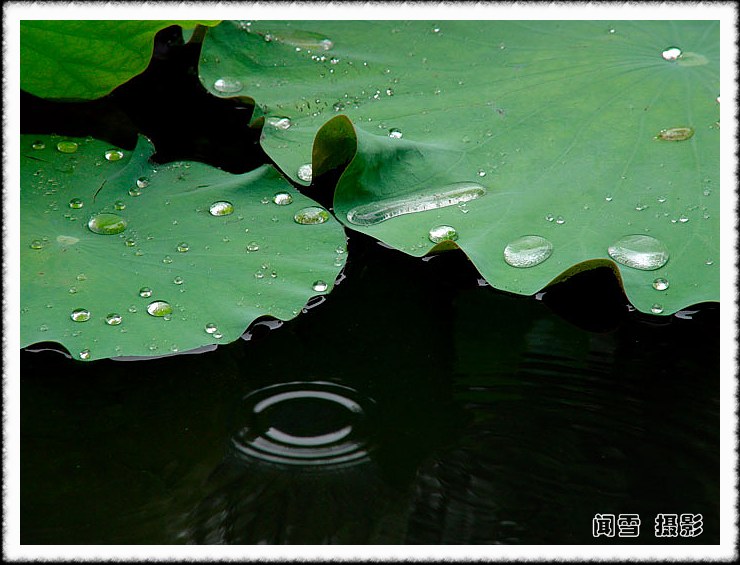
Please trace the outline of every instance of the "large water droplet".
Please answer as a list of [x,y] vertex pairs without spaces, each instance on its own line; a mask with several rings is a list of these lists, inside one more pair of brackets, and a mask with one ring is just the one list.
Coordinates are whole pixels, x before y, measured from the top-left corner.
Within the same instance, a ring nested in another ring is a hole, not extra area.
[[439,225],[430,229],[428,235],[429,240],[435,243],[439,243],[443,241],[454,241],[458,239],[458,235],[457,231],[454,227],[447,225]]
[[173,310],[171,305],[165,301],[158,300],[150,303],[147,307],[147,311],[151,316],[158,317],[162,317],[166,316],[171,315]]
[[234,213],[234,208],[233,204],[227,201],[218,201],[213,203],[212,203],[209,209],[209,213],[213,216],[225,216]]
[[663,306],[658,303],[654,303],[651,308],[651,312],[654,314],[659,314],[663,312]]
[[116,313],[111,313],[106,316],[106,317],[105,321],[107,325],[112,325],[110,326],[119,325],[122,321],[122,317],[120,314]]
[[626,266],[642,270],[655,270],[665,265],[669,258],[669,253],[665,245],[659,240],[653,237],[641,234],[636,234],[623,237],[614,244],[608,248],[608,254],[617,262]]
[[667,290],[669,287],[669,282],[667,279],[663,278],[657,278],[653,281],[652,285],[654,289],[661,291]]
[[436,190],[426,190],[355,207],[347,213],[347,220],[357,225],[373,225],[404,214],[426,211],[459,204],[476,199],[486,194],[486,188],[476,183],[466,182],[452,184]]
[[57,150],[60,152],[69,154],[70,153],[75,153],[78,149],[78,145],[75,141],[65,140],[57,143]]
[[682,52],[680,48],[672,46],[665,49],[662,53],[662,59],[669,61],[675,61],[681,56]]
[[680,141],[690,139],[694,134],[694,129],[691,127],[674,127],[661,130],[655,138],[666,141]]
[[297,173],[298,178],[306,182],[312,182],[312,164],[308,163],[303,165],[298,168]]
[[311,206],[299,210],[294,216],[294,221],[299,224],[308,225],[317,224],[321,224],[329,220],[329,213],[323,208],[315,206]]
[[552,255],[553,249],[552,243],[548,240],[540,236],[534,235],[527,235],[519,238],[509,243],[504,250],[504,259],[506,263],[514,267],[523,268],[533,267],[542,263]]
[[114,149],[109,149],[104,153],[105,159],[111,162],[119,161],[124,157],[124,153],[122,151]]
[[138,178],[136,182],[136,186],[140,189],[143,189],[149,186],[151,180],[147,177],[143,176],[139,178]]
[[217,79],[214,83],[214,89],[221,93],[227,93],[227,94],[239,92],[242,90],[243,86],[241,82],[237,79],[230,77],[224,77]]
[[147,287],[142,287],[139,291],[139,295],[144,298],[149,298],[152,294],[152,292],[151,288]]
[[325,281],[321,280],[318,280],[313,283],[312,287],[314,291],[319,292],[323,292],[327,290],[328,286],[328,285]]
[[89,320],[91,316],[91,314],[89,310],[82,308],[77,309],[73,310],[70,316],[73,321],[78,322],[85,322]]
[[121,234],[127,228],[127,220],[115,213],[100,213],[91,217],[88,222],[88,227],[93,233],[105,235]]
[[290,205],[293,201],[293,197],[289,193],[285,192],[281,192],[275,194],[272,199],[273,202],[278,205]]

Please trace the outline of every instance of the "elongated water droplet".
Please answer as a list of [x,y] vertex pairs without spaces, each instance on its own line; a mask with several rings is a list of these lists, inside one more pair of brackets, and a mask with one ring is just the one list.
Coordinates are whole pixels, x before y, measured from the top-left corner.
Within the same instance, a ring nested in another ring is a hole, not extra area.
[[246,247],[247,252],[254,252],[258,251],[260,247],[258,243],[254,241],[251,241],[253,242],[248,243]]
[[439,225],[430,229],[428,235],[429,240],[435,243],[439,243],[443,241],[454,241],[458,239],[458,235],[457,231],[454,227],[447,225]]
[[672,46],[665,49],[662,53],[662,58],[667,61],[675,61],[682,55],[682,51],[679,47]]
[[188,252],[190,248],[189,247],[188,243],[184,242],[180,242],[177,247],[177,251],[181,253],[183,253]]
[[171,315],[173,310],[171,305],[167,301],[152,301],[147,307],[147,311],[151,316],[158,317],[162,317],[166,316]]
[[69,201],[69,207],[73,209],[78,209],[83,208],[84,204],[82,200],[78,198],[74,198]]
[[426,211],[456,205],[476,199],[486,194],[486,188],[476,183],[462,182],[453,184],[434,190],[426,190],[355,207],[347,213],[347,220],[357,225],[373,225],[401,215]]
[[312,165],[309,163],[302,165],[298,168],[297,173],[298,178],[306,182],[312,182]]
[[292,124],[290,119],[287,117],[271,117],[266,120],[267,124],[277,129],[286,130],[290,128]]
[[40,140],[36,140],[38,141],[33,142],[31,147],[35,150],[42,150],[46,148],[46,146],[44,142]]
[[218,201],[213,203],[212,203],[209,209],[209,213],[213,216],[224,216],[232,214],[234,212],[234,208],[233,204],[227,201]]
[[608,248],[608,254],[617,262],[626,266],[642,270],[655,270],[665,265],[669,258],[669,253],[663,242],[653,237],[641,234],[636,234],[623,237],[614,244]]
[[504,250],[504,259],[506,263],[514,267],[523,268],[533,267],[542,263],[552,255],[553,249],[552,243],[548,240],[540,236],[534,235],[527,235],[519,238],[509,243]]
[[241,82],[237,79],[230,77],[224,77],[217,79],[214,83],[214,89],[221,93],[227,93],[227,94],[239,92],[242,90],[243,86]]
[[653,281],[652,285],[654,289],[661,291],[667,290],[669,287],[669,282],[667,279],[663,278],[657,278]]
[[389,137],[392,138],[399,139],[403,137],[403,134],[399,129],[395,128],[391,128],[389,131]]
[[78,149],[78,145],[75,141],[65,140],[57,143],[57,150],[60,152],[69,154],[70,153],[75,153]]
[[148,187],[150,183],[150,179],[147,177],[143,176],[139,178],[138,178],[136,182],[136,186],[141,189]]
[[85,322],[90,319],[91,315],[89,310],[83,308],[79,308],[72,311],[70,316],[73,321],[78,322]]
[[151,288],[147,287],[142,287],[139,291],[139,295],[144,298],[149,298],[152,294],[152,292]]
[[321,280],[317,280],[319,281],[314,281],[312,288],[317,292],[324,292],[330,286]]
[[90,358],[91,354],[90,350],[88,349],[84,349],[80,351],[78,355],[81,360],[86,360]]
[[690,139],[694,134],[694,129],[691,127],[674,127],[661,130],[655,138],[666,141],[680,141]]
[[124,157],[124,153],[122,151],[114,149],[109,149],[104,153],[105,159],[111,162],[119,161]]
[[106,317],[105,321],[107,325],[119,325],[122,321],[122,317],[120,314],[114,313],[109,313]]
[[111,235],[123,233],[127,226],[127,220],[115,213],[100,213],[91,217],[88,222],[88,228],[94,233],[104,235]]
[[315,206],[311,206],[299,210],[294,216],[294,221],[299,224],[306,225],[321,224],[329,220],[329,213],[323,208]]
[[663,312],[663,306],[658,303],[654,303],[651,308],[651,312],[654,314],[659,314]]
[[293,197],[289,193],[285,192],[281,192],[275,194],[272,199],[275,204],[280,205],[290,205],[293,201]]

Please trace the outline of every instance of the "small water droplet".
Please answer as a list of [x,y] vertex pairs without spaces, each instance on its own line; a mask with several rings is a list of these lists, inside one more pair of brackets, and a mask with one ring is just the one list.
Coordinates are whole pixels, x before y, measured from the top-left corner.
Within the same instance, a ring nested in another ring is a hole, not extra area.
[[215,334],[218,330],[216,324],[212,323],[207,323],[204,328],[206,333],[211,334]]
[[670,257],[667,249],[661,241],[653,237],[641,234],[636,234],[623,237],[607,249],[610,257],[620,264],[630,267],[642,270],[655,270],[665,265]]
[[562,215],[561,217],[560,215],[556,218],[555,222],[556,224],[561,225],[565,223],[565,220]]
[[435,243],[439,243],[443,241],[456,241],[458,238],[457,230],[453,227],[448,225],[439,225],[430,229],[428,235],[429,240]]
[[675,61],[682,55],[682,51],[679,47],[672,46],[665,49],[662,53],[662,58],[667,61]]
[[247,252],[254,252],[259,251],[260,247],[258,243],[254,241],[253,241],[249,243],[248,243],[246,247]]
[[62,153],[68,153],[66,154],[75,153],[78,149],[78,145],[75,141],[65,140],[57,143],[57,150]]
[[283,206],[284,205],[290,205],[293,201],[293,197],[289,193],[285,192],[279,192],[274,195],[272,200],[275,204]]
[[223,335],[221,332],[217,331],[216,332],[212,334],[215,339],[220,339],[224,336]]
[[73,209],[78,209],[83,208],[84,204],[82,200],[78,198],[74,198],[69,201],[69,207]]
[[81,360],[86,360],[90,358],[91,354],[90,350],[88,349],[84,349],[80,351],[78,355]]
[[709,266],[713,265],[713,260],[710,258],[709,258],[705,260],[705,265]]
[[264,278],[264,272],[261,270],[259,270],[254,273],[255,278],[260,279]]
[[648,205],[641,203],[637,203],[635,207],[635,210],[638,211],[642,211],[648,208]]
[[663,312],[663,306],[658,303],[654,303],[651,308],[651,312],[654,314],[659,314]]
[[177,276],[173,279],[173,283],[177,285],[179,285],[183,284],[184,280],[181,276]]
[[611,202],[613,200],[613,196],[611,194],[607,194],[606,196],[605,194],[605,199],[607,202]]
[[32,240],[29,246],[30,246],[31,249],[38,250],[42,249],[44,246],[43,242],[40,240]]
[[116,200],[113,205],[115,210],[120,211],[124,210],[126,208],[126,204],[121,200]]
[[486,175],[486,171],[482,169],[479,169],[477,173],[479,177],[485,177]]
[[669,282],[667,279],[663,278],[657,278],[653,281],[652,285],[654,289],[661,291],[667,290],[669,287]]
[[78,291],[79,290],[75,287],[73,286],[68,289],[69,294],[76,294]]
[[149,298],[152,294],[152,292],[151,288],[147,287],[142,287],[139,291],[139,295],[144,298]]
[[188,252],[190,248],[187,242],[180,242],[177,247],[177,251],[181,253],[183,253]]
[[691,138],[694,134],[694,129],[691,127],[672,127],[660,131],[656,137],[656,139],[667,141],[682,141]]
[[111,162],[119,161],[124,157],[124,153],[122,151],[115,149],[110,149],[104,152],[105,159]]
[[218,201],[211,204],[209,209],[209,213],[213,216],[224,216],[232,214],[234,212],[234,208],[233,204],[227,201]]
[[143,176],[139,178],[138,178],[136,182],[136,186],[140,189],[143,189],[149,186],[151,180],[147,177]]
[[172,314],[172,307],[168,302],[159,300],[150,303],[147,307],[147,311],[151,316],[158,317],[163,317]]
[[136,245],[136,241],[132,238],[127,238],[124,243],[128,247],[132,247]]
[[46,146],[44,142],[40,140],[36,140],[38,141],[33,142],[31,147],[35,150],[42,150],[46,148]]
[[129,189],[128,194],[133,197],[137,197],[141,195],[142,194],[141,190],[137,187],[133,187]]
[[298,168],[297,173],[298,178],[306,182],[312,182],[312,164],[308,163],[302,165]]
[[163,256],[162,262],[166,264],[171,264],[173,261],[172,257],[168,255],[167,254],[164,258]]
[[76,276],[76,280],[80,281],[84,281],[88,279],[87,278],[86,274],[82,273],[81,273]]
[[227,94],[239,92],[242,90],[243,86],[241,82],[237,79],[230,77],[223,77],[216,80],[213,85],[215,90],[221,93],[225,93]]
[[87,226],[94,233],[104,235],[111,235],[123,233],[127,226],[127,221],[120,215],[112,213],[100,213],[92,216],[89,220]]
[[527,235],[519,238],[509,243],[504,249],[504,260],[511,266],[519,268],[526,268],[533,267],[542,263],[552,255],[553,249],[552,243],[548,240],[540,236],[534,235]]
[[291,120],[287,117],[271,117],[266,120],[267,124],[277,129],[286,130],[290,128],[292,124]]
[[106,317],[105,321],[107,325],[113,326],[115,325],[119,325],[122,321],[122,317],[120,314],[114,313],[109,313]]
[[321,280],[318,280],[313,283],[312,287],[314,291],[319,292],[323,292],[327,290],[328,286],[328,285],[325,281]]
[[549,222],[553,222],[555,218],[556,217],[552,214],[547,214],[545,217],[545,219]]
[[325,209],[315,206],[309,206],[298,211],[294,216],[294,221],[299,224],[305,225],[322,224],[329,220],[330,215]]
[[91,315],[89,310],[83,308],[79,308],[72,311],[70,316],[73,321],[78,322],[84,322],[90,319]]

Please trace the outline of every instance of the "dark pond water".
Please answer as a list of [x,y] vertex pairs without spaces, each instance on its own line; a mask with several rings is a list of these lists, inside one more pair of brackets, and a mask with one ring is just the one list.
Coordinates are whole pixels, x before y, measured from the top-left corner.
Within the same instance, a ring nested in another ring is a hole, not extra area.
[[[53,351],[21,351],[21,544],[468,544],[719,543],[719,307],[700,304],[692,314],[656,319],[631,311],[608,269],[586,272],[533,298],[511,296],[481,285],[477,273],[461,253],[448,253],[425,260],[411,258],[352,233],[343,280],[327,298],[286,324],[261,320],[239,341],[206,353],[140,361],[75,362]],[[127,137],[136,127],[153,137],[161,158],[197,158],[231,170],[253,166],[214,149],[207,127],[191,123],[188,135],[197,141],[184,149],[155,129],[164,127],[135,104],[138,87],[159,104],[155,87],[146,82],[97,103],[67,106],[91,135]],[[703,533],[695,538],[656,538],[652,530],[658,513],[703,515]],[[639,538],[593,538],[592,521],[596,514],[638,514],[642,522]],[[53,114],[54,106],[26,97],[22,128],[41,133],[42,112]],[[261,162],[252,137],[231,131],[220,133]],[[57,133],[74,134],[69,124],[58,122]],[[167,34],[159,38],[159,50],[167,47]],[[179,72],[175,57],[166,64]],[[100,122],[100,114],[118,119]]]

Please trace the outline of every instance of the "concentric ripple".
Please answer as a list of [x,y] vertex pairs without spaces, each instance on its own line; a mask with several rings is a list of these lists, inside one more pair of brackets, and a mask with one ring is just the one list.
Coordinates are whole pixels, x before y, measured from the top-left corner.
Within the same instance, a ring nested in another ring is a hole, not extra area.
[[322,381],[292,382],[269,386],[250,393],[244,399],[244,406],[247,423],[232,437],[232,445],[237,455],[246,460],[280,465],[308,467],[347,466],[365,462],[372,447],[370,440],[374,403],[371,399],[362,397],[359,393],[350,387]]

